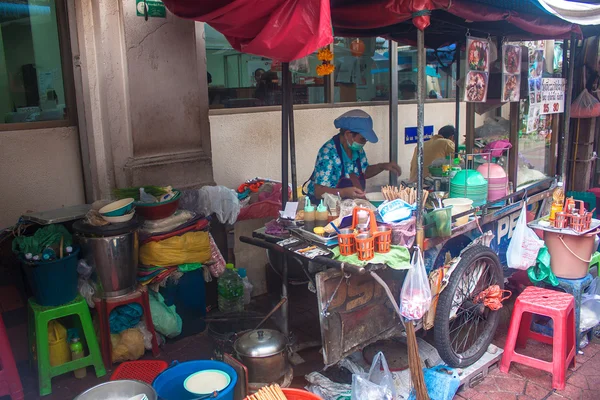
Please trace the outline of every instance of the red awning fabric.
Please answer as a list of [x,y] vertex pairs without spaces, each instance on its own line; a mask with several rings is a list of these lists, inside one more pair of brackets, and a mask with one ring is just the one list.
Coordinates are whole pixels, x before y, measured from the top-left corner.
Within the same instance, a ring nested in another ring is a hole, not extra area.
[[[552,16],[527,15],[466,0],[248,0],[163,0],[168,9],[177,16],[207,23],[223,34],[235,49],[241,52],[259,55],[280,61],[291,61],[308,55],[333,41],[333,30],[344,35],[351,33],[358,36],[377,35],[381,34],[399,41],[411,41],[415,35],[413,26],[422,30],[433,24],[440,25],[429,43],[446,44],[458,40],[457,36],[444,35],[443,31],[449,24],[466,29],[493,22],[496,31],[509,32],[517,39],[569,38],[572,32],[582,37],[580,27]],[[465,35],[455,29],[453,35]]]
[[282,61],[289,61],[303,57],[312,53],[316,50],[327,45],[333,41],[329,0],[162,0],[171,13],[180,17],[208,23],[227,38],[233,48],[241,52],[259,55]]

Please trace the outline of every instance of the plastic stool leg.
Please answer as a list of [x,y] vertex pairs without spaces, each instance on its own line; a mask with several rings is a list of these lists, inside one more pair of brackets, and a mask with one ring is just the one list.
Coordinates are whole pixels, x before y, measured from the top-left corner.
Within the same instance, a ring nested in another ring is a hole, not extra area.
[[558,390],[563,390],[566,385],[565,379],[566,371],[567,345],[567,337],[569,329],[567,329],[569,325],[567,319],[559,317],[553,318],[554,324],[554,339],[553,346],[552,369],[552,388]]
[[500,371],[504,373],[509,373],[510,365],[512,361],[512,355],[514,354],[515,348],[517,341],[521,323],[522,313],[517,299],[511,320],[508,333],[504,351],[501,362],[499,367]]
[[533,314],[530,312],[524,312],[521,314],[519,330],[516,343],[516,347],[522,347],[522,348],[526,347],[527,342],[530,336],[532,319],[533,319]]
[[28,328],[27,326],[28,334],[28,356],[29,366],[32,371],[35,366],[34,362],[36,358],[34,355],[34,350],[36,347],[35,337],[36,339],[35,330],[35,326],[36,328],[34,313],[32,309],[28,303],[27,311],[28,315]]
[[42,313],[38,313],[35,317],[35,326],[36,346],[38,365],[38,370],[39,392],[42,397],[51,393],[51,369],[49,355],[48,332],[48,327],[49,319]]
[[148,330],[152,335],[152,341],[151,339],[152,347],[152,351],[154,356],[156,357],[160,354],[160,350],[158,345],[157,334],[156,334],[152,318],[149,300],[149,295],[147,291],[143,289],[141,298],[144,316],[145,325]]
[[98,314],[99,327],[101,352],[104,364],[106,369],[110,369],[112,365],[112,354],[110,332],[108,316],[107,309],[107,305],[105,299],[99,299],[96,303],[96,307]]
[[0,362],[2,365],[2,369],[0,375],[2,375],[2,379],[6,379],[8,386],[10,395],[12,400],[20,400],[24,399],[23,390],[19,374],[17,370],[13,354],[5,327],[1,315],[0,318]]
[[93,324],[87,304],[84,301],[78,308],[80,307],[79,314],[85,338],[97,377],[101,377],[106,375],[106,371],[96,335],[94,331]]

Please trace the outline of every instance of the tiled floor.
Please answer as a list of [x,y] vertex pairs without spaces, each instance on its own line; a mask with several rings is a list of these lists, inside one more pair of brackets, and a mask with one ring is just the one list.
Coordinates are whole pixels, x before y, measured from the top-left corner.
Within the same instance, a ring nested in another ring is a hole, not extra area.
[[[473,388],[467,388],[459,392],[456,398],[473,400],[494,399],[508,400],[513,399],[525,400],[538,399],[600,399],[600,344],[592,343],[584,349],[584,355],[578,356],[576,367],[568,371],[568,384],[564,391],[552,391],[550,374],[517,364],[512,364],[509,374],[503,374],[496,368],[491,370],[489,376]],[[291,290],[290,301],[292,330],[301,341],[317,339],[319,334],[315,295],[310,296],[302,289],[296,287]],[[208,335],[203,333],[166,344],[159,358],[168,361],[177,360],[181,361],[210,358],[212,354],[212,343]],[[111,371],[104,378],[96,378],[89,367],[86,379],[79,380],[70,375],[54,378],[52,382],[52,394],[42,398],[46,400],[71,400],[79,393],[90,387],[109,379]],[[322,360],[317,348],[300,353],[306,362],[294,368],[294,386],[303,386],[303,376],[312,371],[322,368]],[[37,385],[37,377],[24,362],[19,362],[19,368],[27,400],[39,399]],[[529,341],[525,354],[547,359],[551,354],[550,346]],[[511,311],[510,306],[503,309],[503,320],[494,341],[498,346],[503,347]],[[0,400],[9,400],[3,396]],[[145,356],[151,358],[151,353]]]

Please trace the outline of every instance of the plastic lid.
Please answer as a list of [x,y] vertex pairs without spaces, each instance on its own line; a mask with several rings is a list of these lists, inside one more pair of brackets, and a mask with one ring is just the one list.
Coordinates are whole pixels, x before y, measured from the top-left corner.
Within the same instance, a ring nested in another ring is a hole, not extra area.
[[247,276],[247,272],[245,268],[239,268],[237,269],[238,275],[242,278],[248,277]]
[[317,208],[317,212],[326,212],[328,211],[326,206],[324,204],[322,199],[321,201]]
[[228,263],[226,265],[227,270],[228,269],[235,269],[234,264]]
[[304,211],[307,212],[313,212],[315,211],[315,207],[311,204],[310,200],[307,196]]

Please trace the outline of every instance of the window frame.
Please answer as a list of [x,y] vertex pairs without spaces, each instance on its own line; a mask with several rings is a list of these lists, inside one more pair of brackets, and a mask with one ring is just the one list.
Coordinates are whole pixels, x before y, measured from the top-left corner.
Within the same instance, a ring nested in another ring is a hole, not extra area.
[[[292,107],[296,110],[344,108],[380,106],[385,106],[389,105],[389,101],[375,101],[353,102],[334,102],[334,88],[335,84],[330,75],[325,78],[325,102],[316,104],[296,104]],[[235,108],[229,108],[209,109],[209,117],[214,116],[238,114],[246,114],[268,112],[274,112],[281,111],[282,107],[279,105],[277,106],[243,107]],[[426,98],[424,103],[446,103],[450,102],[455,103],[455,98],[431,99]],[[414,100],[398,100],[398,105],[418,104],[415,98]],[[334,46],[332,42],[328,47],[334,53]],[[388,64],[391,69],[391,56]]]
[[77,126],[77,116],[75,90],[73,60],[71,49],[71,45],[68,14],[67,7],[67,0],[55,0],[59,46],[61,61],[61,69],[62,73],[65,97],[65,106],[67,113],[67,118],[59,120],[43,121],[11,123],[0,123],[0,132],[11,131],[45,129]]

